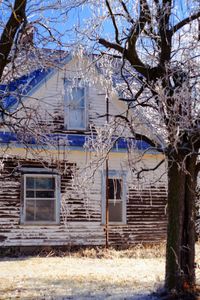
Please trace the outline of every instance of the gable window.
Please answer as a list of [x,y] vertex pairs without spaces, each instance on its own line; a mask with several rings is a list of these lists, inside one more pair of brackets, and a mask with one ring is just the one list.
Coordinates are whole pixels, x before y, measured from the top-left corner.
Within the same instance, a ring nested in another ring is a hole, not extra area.
[[[108,213],[109,224],[125,224],[126,222],[126,199],[125,180],[126,179],[125,175],[121,175],[114,171],[112,173],[112,170],[109,174],[108,183]],[[104,175],[103,182],[104,180],[103,188],[104,190],[102,194],[103,197],[102,202],[102,223],[105,224],[106,208],[106,180]]]
[[76,83],[71,83],[73,82],[65,79],[64,83],[65,87],[64,106],[65,115],[64,116],[65,124],[65,128],[71,130],[85,130],[87,126],[87,121],[86,100],[86,87],[81,84],[79,79]]
[[24,209],[23,218],[24,223],[38,224],[42,223],[51,223],[55,224],[59,222],[59,214],[58,216],[59,210],[59,175],[43,174],[24,174],[24,185],[23,189],[24,203]]

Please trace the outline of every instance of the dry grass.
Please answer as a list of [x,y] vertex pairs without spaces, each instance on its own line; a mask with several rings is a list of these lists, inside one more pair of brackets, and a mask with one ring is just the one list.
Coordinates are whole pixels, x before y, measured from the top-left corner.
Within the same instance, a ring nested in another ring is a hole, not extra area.
[[158,243],[156,244],[147,244],[149,245],[142,244],[138,244],[134,246],[132,246],[127,249],[118,249],[112,248],[112,246],[109,247],[109,249],[105,249],[105,247],[91,247],[75,249],[73,248],[69,251],[65,251],[65,252],[58,250],[47,250],[43,249],[38,255],[40,257],[53,257],[57,256],[62,257],[69,256],[82,258],[80,257],[89,258],[97,258],[101,259],[102,258],[106,259],[125,258],[161,258],[165,257],[165,250],[166,246],[165,243]]
[[[164,276],[164,256],[163,258],[164,245],[162,245],[159,250],[158,245],[150,248],[139,246],[133,249],[120,251],[113,250],[93,249],[87,249],[72,253],[72,255],[63,255],[62,257],[27,257],[15,259],[5,259],[0,262],[0,299],[4,300],[11,299],[75,299],[147,299],[147,297],[140,298],[139,294],[147,294],[163,284]],[[197,250],[200,263],[200,247],[198,244]],[[200,275],[199,268],[197,271],[197,277]],[[50,256],[54,253],[49,253]]]
[[78,257],[99,258],[111,259],[120,258],[161,258],[165,257],[165,243],[161,243],[163,244],[156,244],[148,245],[138,244],[127,249],[123,250],[117,250],[113,248],[106,249],[104,248],[90,248],[82,249],[76,252],[74,252],[70,254],[74,257]]
[[[1,277],[0,277],[2,289],[0,299],[59,299],[73,297],[77,300],[84,296],[88,299],[93,296],[103,298],[109,295],[114,295],[119,297],[123,294],[129,296],[144,290],[148,292],[154,288],[154,282],[162,282],[163,264],[163,260],[156,259],[156,266],[154,259],[125,259],[97,259],[83,258],[65,257],[61,258],[51,257],[49,258],[30,258],[25,260],[4,262],[0,262],[1,272],[0,270]],[[154,267],[154,272],[151,271]]]

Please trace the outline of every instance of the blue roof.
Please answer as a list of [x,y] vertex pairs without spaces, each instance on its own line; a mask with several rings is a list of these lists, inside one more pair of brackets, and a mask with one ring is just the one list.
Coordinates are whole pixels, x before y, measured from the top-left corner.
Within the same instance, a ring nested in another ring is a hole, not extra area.
[[[22,98],[23,97],[27,95],[36,88],[51,74],[53,74],[53,72],[55,68],[46,68],[38,67],[40,68],[36,69],[30,73],[22,76],[12,81],[7,84],[0,84],[0,100],[1,100],[0,104],[2,108],[8,111],[11,111],[17,108],[19,103]],[[57,57],[52,60],[51,56],[48,56],[49,55],[53,53],[52,51],[48,52],[48,49],[45,49],[45,53],[54,64],[61,64],[65,62],[66,61],[71,59],[71,55],[67,52],[61,57]],[[60,53],[59,50],[58,53]]]
[[36,70],[27,75],[24,75],[21,77],[7,84],[0,84],[0,99],[2,100],[1,104],[3,109],[7,110],[11,110],[15,108],[19,103],[22,97],[26,95],[36,86],[42,81],[46,78],[46,76],[52,72],[52,68],[51,70],[50,68],[46,69],[41,68]]
[[[63,145],[64,144],[70,147],[77,148],[84,148],[85,144],[91,136],[90,135],[72,134],[53,134],[44,135],[41,139],[40,141],[36,141],[33,137],[26,137],[26,140],[24,140],[24,137],[12,132],[0,132],[0,143],[1,145],[6,144],[18,144],[22,144],[25,142],[30,145],[35,145],[40,146],[49,145],[49,142],[55,145],[57,145],[57,144],[59,140],[59,144]],[[119,138],[115,143],[113,147],[113,150],[119,150],[126,149],[132,146],[139,150],[145,150],[151,148],[151,147],[147,142],[139,140],[135,140],[132,138],[127,139],[123,138]]]

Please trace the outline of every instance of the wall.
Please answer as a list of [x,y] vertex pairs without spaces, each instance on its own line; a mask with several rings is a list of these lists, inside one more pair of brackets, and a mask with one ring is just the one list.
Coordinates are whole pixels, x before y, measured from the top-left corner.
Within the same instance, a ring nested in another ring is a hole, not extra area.
[[[86,132],[89,133],[91,125],[101,126],[105,123],[106,103],[105,98],[107,90],[109,93],[109,111],[110,115],[126,115],[127,111],[127,104],[118,100],[118,96],[114,90],[103,76],[99,73],[94,65],[85,58],[82,59],[74,58],[61,67],[54,71],[50,77],[48,76],[36,89],[34,88],[32,92],[23,99],[23,108],[19,110],[19,117],[24,120],[25,124],[31,127],[31,123],[29,119],[34,121],[33,126],[38,126],[37,131],[42,133],[41,124],[44,128],[44,132],[50,132],[54,131],[59,132],[67,132],[66,128],[64,128],[64,78],[84,78],[86,86],[88,86],[87,100],[88,108],[88,127]],[[155,137],[152,130],[149,126],[136,110],[129,112],[129,116],[134,124],[137,133],[147,134],[150,137]],[[22,134],[26,135],[26,130]],[[0,130],[5,130],[2,127]]]
[[[0,178],[0,246],[59,245],[105,245],[105,233],[101,218],[102,187],[101,174],[105,168],[104,163],[100,164],[99,169],[95,174],[94,180],[90,181],[88,190],[86,195],[77,190],[72,189],[72,170],[75,165],[80,170],[90,163],[90,159],[96,154],[78,149],[61,150],[55,149],[51,151],[28,146],[20,148],[14,144],[10,144],[8,148],[3,150],[9,158],[4,160],[5,167]],[[119,244],[128,245],[134,243],[159,241],[165,239],[166,227],[166,189],[166,177],[162,177],[165,171],[165,167],[157,172],[146,174],[139,180],[129,171],[135,168],[135,163],[141,154],[136,148],[131,158],[124,152],[112,152],[109,156],[109,170],[127,171],[127,225],[109,226],[109,240],[111,244]],[[94,124],[100,127],[105,123],[105,117],[99,117],[106,114],[105,92],[109,87],[105,79],[100,76],[94,67],[88,68],[88,62],[83,59],[81,63],[75,58],[54,74],[23,102],[25,106],[34,108],[41,125],[45,125],[46,133],[54,131],[70,133],[64,127],[64,111],[63,107],[64,92],[63,79],[71,77],[84,77],[88,83],[88,111],[89,125]],[[59,168],[62,174],[62,201],[66,203],[65,208],[65,213],[61,213],[61,220],[60,225],[37,226],[20,224],[20,208],[21,204],[20,185],[20,174],[18,170],[18,165],[42,167],[39,161],[43,161],[42,166],[47,165]],[[126,113],[126,104],[119,101],[115,92],[110,90],[110,114],[114,115]],[[154,167],[162,157],[153,153],[144,157],[137,167]],[[153,133],[137,115],[132,114],[131,117],[137,127],[137,131],[152,137]],[[89,129],[83,133],[90,134]],[[21,118],[24,112],[20,111]]]
[[[20,186],[20,172],[17,171],[19,166],[28,167],[42,167],[38,160],[17,158],[9,158],[4,161],[5,168],[0,180],[1,187],[0,196],[0,246],[6,246],[69,245],[105,245],[105,236],[104,227],[101,222],[101,194],[102,188],[101,175],[101,169],[96,173],[94,183],[89,187],[88,199],[83,199],[80,193],[72,189],[72,171],[75,165],[80,165],[84,160],[85,154],[80,152],[78,156],[70,153],[70,162],[54,162],[46,164],[49,167],[56,167],[62,172],[61,189],[63,197],[61,201],[66,201],[67,214],[64,214],[62,209],[60,225],[24,225],[20,224],[20,207],[21,203]],[[147,181],[141,186],[128,175],[127,190],[127,225],[109,226],[109,243],[115,245],[129,245],[140,242],[153,242],[165,239],[166,229],[166,217],[165,213],[166,205],[166,191],[163,182],[157,182],[153,184]],[[110,159],[110,169],[116,169],[120,170],[126,157],[119,153],[114,153]]]

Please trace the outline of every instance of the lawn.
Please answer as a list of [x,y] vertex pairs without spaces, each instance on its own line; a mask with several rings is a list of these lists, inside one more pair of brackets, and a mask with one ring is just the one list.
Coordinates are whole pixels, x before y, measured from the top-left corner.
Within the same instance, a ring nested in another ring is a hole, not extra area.
[[[149,294],[163,284],[164,276],[164,258],[161,250],[159,256],[159,250],[147,249],[137,250],[135,251],[104,251],[88,250],[70,255],[59,257],[52,256],[46,257],[27,257],[4,259],[0,261],[0,299],[82,299],[154,299],[148,296]],[[200,274],[197,270],[197,278]]]

